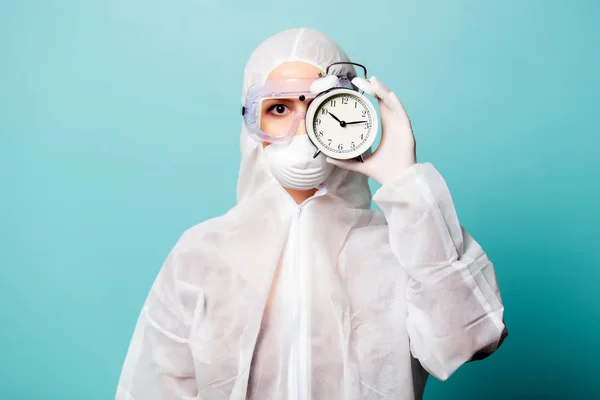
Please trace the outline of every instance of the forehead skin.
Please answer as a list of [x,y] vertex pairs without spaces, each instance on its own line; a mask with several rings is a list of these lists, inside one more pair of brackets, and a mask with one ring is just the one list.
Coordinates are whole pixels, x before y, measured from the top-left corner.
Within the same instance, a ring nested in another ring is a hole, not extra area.
[[324,71],[308,63],[296,61],[284,62],[271,71],[266,80],[289,79],[314,79],[319,78],[319,73],[324,75]]

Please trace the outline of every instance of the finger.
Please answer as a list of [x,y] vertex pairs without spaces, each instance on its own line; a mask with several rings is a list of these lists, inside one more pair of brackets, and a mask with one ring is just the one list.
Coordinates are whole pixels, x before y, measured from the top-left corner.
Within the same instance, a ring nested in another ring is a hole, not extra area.
[[388,102],[391,109],[394,113],[398,119],[399,119],[404,123],[409,126],[411,125],[410,120],[406,111],[403,105],[396,95],[395,93],[391,92],[388,96],[389,101]]
[[373,75],[370,79],[373,89],[375,97],[377,97],[379,101],[380,107],[383,104],[390,109],[392,109],[392,104],[390,103],[389,94],[392,92],[388,88],[375,77]]
[[396,95],[376,77],[372,77],[372,84],[374,89],[378,90],[379,97],[381,97],[385,104],[396,114],[402,119],[408,122],[408,116],[405,109],[403,105]]
[[373,76],[370,78],[370,82],[374,85],[381,87],[381,89],[387,93],[391,92],[392,91],[375,76]]

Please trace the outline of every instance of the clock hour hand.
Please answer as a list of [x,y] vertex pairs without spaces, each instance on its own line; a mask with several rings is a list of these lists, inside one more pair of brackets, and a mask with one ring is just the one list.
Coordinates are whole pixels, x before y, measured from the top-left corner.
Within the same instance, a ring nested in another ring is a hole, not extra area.
[[347,122],[345,123],[346,125],[351,124],[355,124],[369,122],[365,120],[366,121],[359,121]]
[[329,112],[328,114],[332,116],[337,122],[339,122],[342,127],[344,127],[346,125],[345,121],[342,121],[336,117],[336,116]]

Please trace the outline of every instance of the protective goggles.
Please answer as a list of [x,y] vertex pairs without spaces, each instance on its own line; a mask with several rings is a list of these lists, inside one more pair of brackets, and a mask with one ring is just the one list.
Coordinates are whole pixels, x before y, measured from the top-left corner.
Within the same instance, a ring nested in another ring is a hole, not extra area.
[[[251,135],[260,142],[279,143],[288,141],[295,135],[301,122],[306,124],[305,118],[307,107],[305,102],[309,102],[322,92],[323,77],[315,79],[296,79],[268,80],[264,83],[252,86],[249,90],[242,108],[242,113],[246,127]],[[353,88],[352,83],[345,78],[336,78],[335,87]],[[331,85],[326,89],[332,89]]]

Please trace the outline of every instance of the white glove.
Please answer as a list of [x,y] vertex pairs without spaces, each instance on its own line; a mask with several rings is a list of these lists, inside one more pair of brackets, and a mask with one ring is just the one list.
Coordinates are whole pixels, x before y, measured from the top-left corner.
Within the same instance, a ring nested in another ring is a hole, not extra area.
[[382,130],[380,143],[376,150],[362,162],[357,160],[338,160],[327,157],[327,162],[342,168],[358,172],[368,176],[382,185],[400,176],[410,167],[416,163],[416,144],[409,118],[402,104],[396,95],[392,92],[375,77],[371,77],[369,81],[372,86],[370,90],[379,101]]

